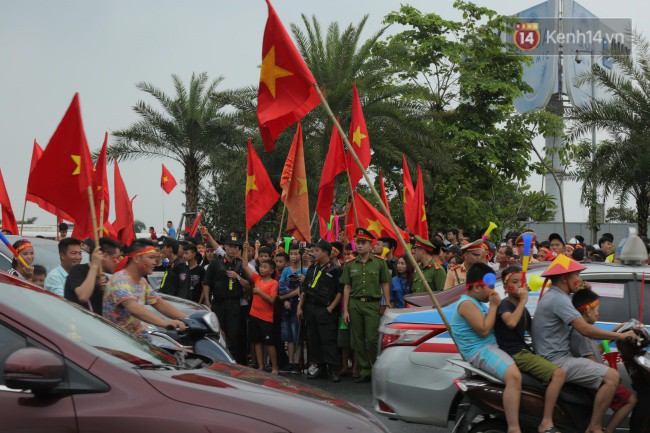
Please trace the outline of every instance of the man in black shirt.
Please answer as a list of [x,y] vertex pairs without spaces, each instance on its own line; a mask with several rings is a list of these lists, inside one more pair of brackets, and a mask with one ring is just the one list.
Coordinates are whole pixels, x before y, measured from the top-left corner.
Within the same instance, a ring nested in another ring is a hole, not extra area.
[[247,352],[245,344],[241,345],[240,335],[243,330],[240,318],[241,302],[250,287],[250,283],[244,273],[242,260],[238,257],[243,243],[235,236],[229,236],[224,244],[226,255],[212,261],[207,268],[203,284],[203,292],[199,301],[212,308],[218,318],[221,327],[225,333],[228,347],[239,363],[246,364],[246,358]]
[[108,280],[104,273],[112,274],[116,265],[120,260],[122,256],[122,252],[121,245],[116,241],[107,237],[102,237],[99,241],[99,247],[94,248],[89,264],[79,264],[72,267],[69,274],[64,287],[64,294],[65,298],[101,316],[103,305],[103,296],[104,288]]
[[161,255],[169,260],[169,265],[166,270],[162,279],[159,291],[162,293],[187,299],[190,288],[190,272],[189,268],[182,258],[178,256],[180,245],[176,239],[165,237],[161,243]]
[[189,242],[184,249],[184,258],[190,270],[190,292],[187,298],[195,302],[199,302],[202,292],[202,286],[206,271],[199,263],[202,259],[201,255],[198,252],[197,246]]
[[306,320],[307,340],[310,353],[318,365],[317,371],[307,377],[311,379],[322,377],[329,373],[330,381],[335,382],[340,382],[340,359],[337,342],[339,318],[338,309],[343,293],[343,286],[340,282],[340,277],[342,273],[341,267],[333,264],[330,260],[332,245],[328,242],[321,240],[316,244],[314,253],[316,262],[308,268],[302,288],[303,293],[300,299],[297,313],[300,319],[304,312]]
[[525,332],[530,330],[532,319],[525,305],[528,299],[528,290],[522,268],[518,266],[512,266],[505,269],[502,273],[503,286],[507,295],[498,308],[494,330],[499,348],[512,357],[520,371],[531,375],[548,385],[545,396],[543,419],[537,431],[553,431],[553,421],[552,417],[555,404],[565,380],[565,372],[544,358],[534,354],[525,340]]

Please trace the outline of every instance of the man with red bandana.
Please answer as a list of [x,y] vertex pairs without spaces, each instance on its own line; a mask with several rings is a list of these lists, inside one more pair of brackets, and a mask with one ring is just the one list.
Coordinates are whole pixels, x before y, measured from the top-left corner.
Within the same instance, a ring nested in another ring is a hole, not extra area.
[[[159,254],[154,243],[149,240],[140,239],[133,242],[128,250],[128,254],[115,268],[116,272],[108,283],[104,295],[103,314],[105,318],[120,326],[134,335],[147,339],[147,329],[145,322],[156,326],[165,327],[170,325],[185,330],[185,324],[178,319],[187,317],[172,305],[161,298],[148,283],[145,277],[152,274],[158,260]],[[144,305],[151,305],[158,311],[172,320],[165,320],[146,309]]]
[[542,421],[538,428],[539,433],[551,433],[559,431],[553,425],[553,411],[564,382],[565,372],[552,363],[534,353],[525,340],[525,333],[530,330],[532,319],[526,307],[529,291],[525,280],[525,276],[520,266],[510,266],[503,271],[501,275],[506,296],[499,305],[494,329],[498,347],[512,357],[520,371],[531,375],[543,382],[547,387],[544,402],[544,411]]
[[596,391],[592,415],[587,433],[601,433],[603,417],[609,406],[620,382],[619,372],[585,358],[574,357],[570,351],[570,335],[571,327],[580,334],[592,339],[623,340],[629,337],[637,339],[635,332],[618,333],[603,330],[588,323],[572,304],[570,294],[575,293],[587,285],[581,280],[580,272],[587,267],[560,253],[541,276],[551,280],[551,285],[540,297],[533,321],[531,334],[535,352],[564,370],[566,374],[566,382],[574,383]]

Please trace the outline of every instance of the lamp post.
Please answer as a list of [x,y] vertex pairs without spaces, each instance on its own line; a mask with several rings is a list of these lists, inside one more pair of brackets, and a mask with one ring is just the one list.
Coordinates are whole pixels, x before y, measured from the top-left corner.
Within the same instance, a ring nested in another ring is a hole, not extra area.
[[[597,211],[597,194],[596,196],[597,187],[594,181],[591,181],[591,185],[589,199],[589,217],[591,233],[590,234],[591,238],[590,242],[592,245],[596,243],[597,239],[598,223],[597,218],[598,218]],[[575,50],[575,59],[576,63],[581,63],[580,54],[590,54],[590,66],[593,70],[595,56],[594,53],[594,48],[587,50]],[[596,148],[596,129],[594,125],[592,128],[592,163],[593,161],[593,152]],[[591,100],[593,105],[595,98],[595,82],[592,78],[591,83]]]

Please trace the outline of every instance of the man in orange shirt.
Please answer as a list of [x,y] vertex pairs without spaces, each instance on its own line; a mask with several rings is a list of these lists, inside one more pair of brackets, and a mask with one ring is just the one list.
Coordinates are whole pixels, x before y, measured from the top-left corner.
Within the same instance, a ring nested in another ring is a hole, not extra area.
[[[248,342],[253,345],[258,369],[264,369],[264,345],[271,360],[273,374],[279,374],[273,328],[274,305],[278,296],[278,283],[273,277],[276,267],[275,261],[268,259],[259,262],[259,275],[247,266],[242,267],[254,285],[252,292],[253,296],[248,323]],[[248,263],[248,243],[244,243],[242,262]]]

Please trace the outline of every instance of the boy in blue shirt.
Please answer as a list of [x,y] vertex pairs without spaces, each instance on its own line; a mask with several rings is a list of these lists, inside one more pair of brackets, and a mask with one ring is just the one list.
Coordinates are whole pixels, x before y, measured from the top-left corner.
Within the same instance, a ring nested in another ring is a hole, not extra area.
[[281,370],[282,374],[291,372],[300,373],[300,367],[299,363],[301,348],[298,338],[298,327],[297,309],[300,291],[300,284],[304,279],[307,269],[301,267],[300,258],[300,250],[298,245],[291,245],[289,252],[289,261],[290,265],[283,270],[279,283],[279,298],[282,305],[282,341],[287,343],[289,364]]
[[[466,360],[474,366],[503,380],[506,384],[503,396],[503,402],[508,428],[508,433],[521,433],[519,422],[519,412],[522,377],[512,358],[498,347],[494,332],[497,310],[501,302],[500,296],[490,289],[496,279],[495,271],[485,263],[479,262],[472,265],[467,272],[466,283],[466,294],[463,294],[457,304],[457,310],[450,323],[455,341],[460,352]],[[489,309],[483,304],[489,301]]]

